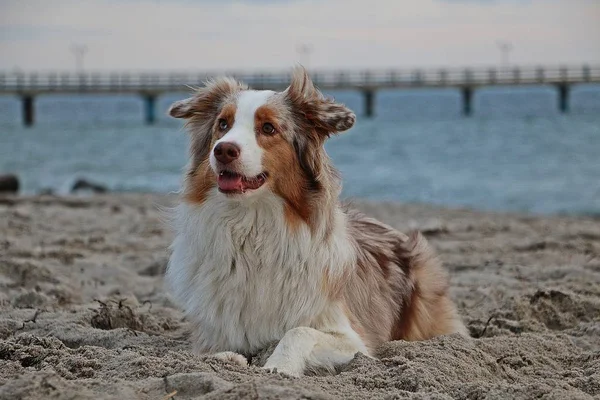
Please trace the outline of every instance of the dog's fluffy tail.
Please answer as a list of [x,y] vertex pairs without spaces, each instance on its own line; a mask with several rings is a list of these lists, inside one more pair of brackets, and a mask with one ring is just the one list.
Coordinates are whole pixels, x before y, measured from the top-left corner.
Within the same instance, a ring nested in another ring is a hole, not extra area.
[[467,330],[461,320],[449,295],[449,288],[448,275],[441,265],[433,250],[421,233],[415,232],[409,236],[408,240],[402,244],[403,250],[400,255],[402,265],[413,289],[403,305],[400,320],[399,328],[396,332],[395,339],[410,340],[424,340],[435,336],[456,333],[468,336]]

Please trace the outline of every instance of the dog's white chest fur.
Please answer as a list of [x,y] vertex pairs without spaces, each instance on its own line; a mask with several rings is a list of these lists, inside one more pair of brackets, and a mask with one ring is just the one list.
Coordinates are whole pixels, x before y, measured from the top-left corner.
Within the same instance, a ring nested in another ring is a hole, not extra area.
[[314,239],[306,225],[291,231],[285,220],[283,201],[274,195],[267,195],[254,202],[246,200],[242,202],[225,201],[214,191],[201,206],[183,204],[178,207],[176,217],[176,237],[172,246],[172,253],[166,277],[177,300],[184,309],[188,318],[197,325],[198,336],[196,346],[202,352],[233,350],[244,352],[256,351],[273,341],[281,339],[287,331],[295,327],[322,325],[335,314],[323,285],[325,274],[336,275],[349,263],[353,253],[348,244],[343,215],[338,216],[331,237],[326,241]]

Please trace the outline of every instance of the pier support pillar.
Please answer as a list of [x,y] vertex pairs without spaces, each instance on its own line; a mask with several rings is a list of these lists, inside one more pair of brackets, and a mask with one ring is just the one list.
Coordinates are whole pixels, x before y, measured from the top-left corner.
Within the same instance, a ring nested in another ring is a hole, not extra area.
[[364,91],[363,89],[364,104],[364,108],[366,117],[370,117],[368,118],[374,117],[375,103],[375,91],[371,89],[365,89]]
[[566,84],[563,83],[558,85],[559,104],[559,108],[560,112],[565,113],[569,112],[569,103],[570,85]]
[[462,95],[463,115],[466,116],[470,116],[472,113],[472,105],[473,89],[470,87],[463,87],[461,91],[462,91]]
[[22,97],[22,108],[23,122],[25,126],[33,126],[35,118],[34,99],[33,95],[26,95]]
[[151,125],[155,123],[156,117],[155,110],[156,96],[154,95],[145,95],[144,99],[145,107],[145,120],[146,124]]

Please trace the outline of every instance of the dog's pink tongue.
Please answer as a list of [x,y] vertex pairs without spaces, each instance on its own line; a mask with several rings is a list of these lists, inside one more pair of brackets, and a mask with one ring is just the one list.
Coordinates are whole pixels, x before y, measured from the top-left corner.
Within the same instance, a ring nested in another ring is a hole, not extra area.
[[239,175],[233,175],[226,174],[222,175],[219,175],[217,181],[220,190],[227,191],[242,190],[243,186],[242,185],[242,177]]

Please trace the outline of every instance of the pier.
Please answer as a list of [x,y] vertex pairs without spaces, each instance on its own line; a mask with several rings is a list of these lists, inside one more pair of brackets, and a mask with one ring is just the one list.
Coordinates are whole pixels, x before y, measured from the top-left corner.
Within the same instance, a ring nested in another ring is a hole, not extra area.
[[[474,92],[480,87],[539,85],[554,86],[557,90],[557,108],[565,114],[569,109],[569,95],[573,85],[595,83],[600,83],[600,66],[577,66],[488,68],[464,68],[399,70],[395,69],[377,70],[364,70],[310,71],[311,78],[321,90],[356,90],[362,94],[364,101],[364,113],[368,118],[376,114],[376,91],[386,89],[451,88],[461,91],[462,111],[465,116],[472,115]],[[226,75],[235,77],[255,89],[283,90],[289,83],[291,71],[262,73],[243,73],[232,71],[215,71],[196,73],[132,73],[124,72],[102,73],[95,72],[73,73],[45,72],[40,73],[0,72],[0,95],[13,95],[21,98],[23,123],[27,126],[35,124],[35,99],[39,96],[51,94],[132,94],[141,96],[144,100],[144,119],[147,124],[153,124],[156,120],[156,99],[166,93],[189,91],[189,87],[200,86],[208,78]]]

